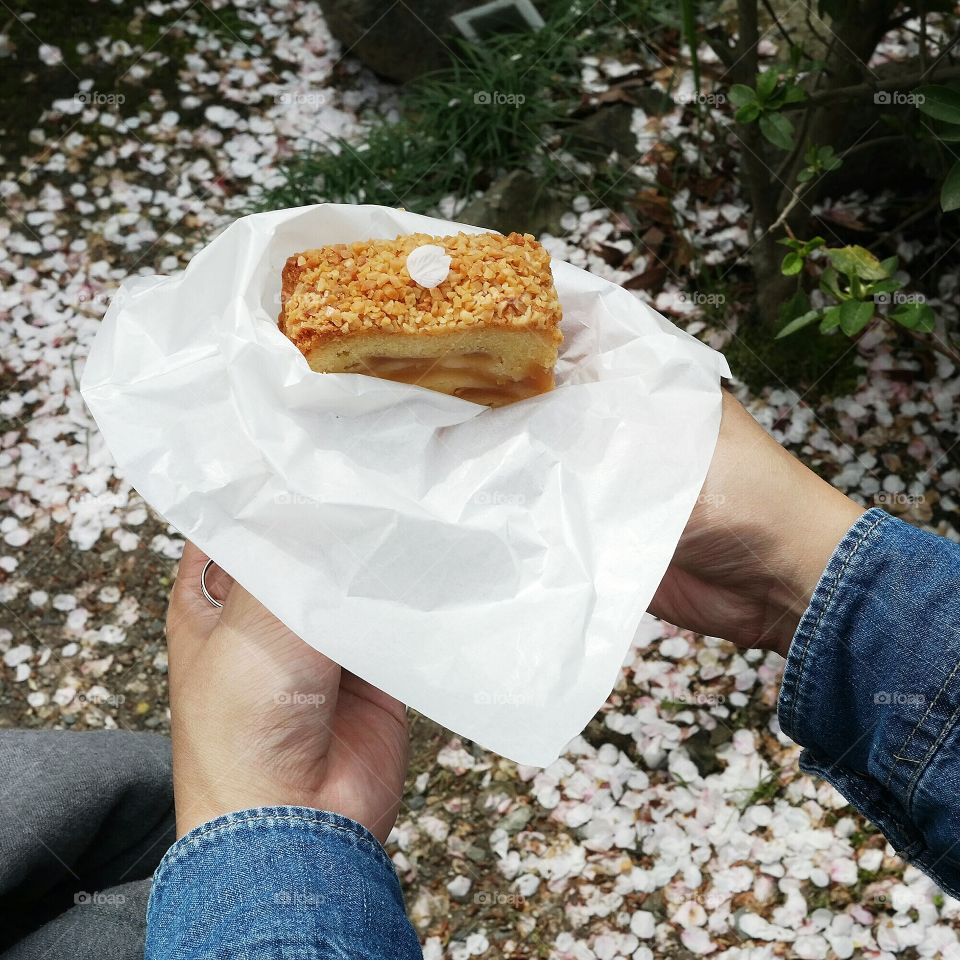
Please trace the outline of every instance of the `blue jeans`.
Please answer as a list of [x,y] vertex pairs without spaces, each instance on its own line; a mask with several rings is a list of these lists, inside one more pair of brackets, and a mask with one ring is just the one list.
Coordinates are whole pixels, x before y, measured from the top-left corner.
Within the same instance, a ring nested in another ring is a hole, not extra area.
[[406,917],[400,887],[392,865],[380,843],[359,824],[336,814],[300,807],[270,807],[236,812],[208,821],[184,836],[169,850],[154,877],[147,922],[146,960],[201,958],[208,960],[301,960],[371,960],[421,958],[419,940]]
[[[830,781],[856,808],[876,823],[903,857],[914,862],[951,895],[960,897],[960,744],[960,546],[918,530],[876,509],[857,520],[835,551],[798,626],[787,660],[778,709],[782,729],[803,747],[801,767]],[[392,866],[377,841],[362,826],[337,815],[303,808],[283,807],[234,812],[196,828],[171,847],[156,873],[148,913],[146,960],[301,958],[411,959],[421,957],[418,939],[405,916],[401,894]]]
[[954,897],[960,897],[960,655],[960,546],[872,509],[859,518],[836,549],[791,642],[777,710],[782,730],[803,747],[800,768],[825,778],[856,808],[881,829],[901,857],[914,863]]

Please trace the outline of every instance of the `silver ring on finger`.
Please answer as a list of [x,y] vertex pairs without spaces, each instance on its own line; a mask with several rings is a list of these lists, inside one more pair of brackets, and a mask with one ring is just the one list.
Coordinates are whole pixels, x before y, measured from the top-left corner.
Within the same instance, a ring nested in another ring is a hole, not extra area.
[[203,568],[200,577],[200,586],[202,594],[207,601],[216,608],[222,609],[224,605],[222,602],[214,597],[208,588],[206,582],[206,577],[209,570],[214,564],[213,559],[208,559]]

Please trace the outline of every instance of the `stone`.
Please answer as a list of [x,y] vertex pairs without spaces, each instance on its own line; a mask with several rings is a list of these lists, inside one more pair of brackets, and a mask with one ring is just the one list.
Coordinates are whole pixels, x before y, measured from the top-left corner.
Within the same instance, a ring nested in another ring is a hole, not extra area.
[[504,233],[516,232],[529,233],[538,236],[545,232],[556,234],[561,233],[560,219],[567,210],[568,204],[546,190],[541,190],[541,184],[537,177],[527,171],[515,170],[495,181],[482,196],[471,201],[454,217],[457,221],[477,226],[486,227]]
[[630,99],[648,115],[661,116],[671,113],[676,108],[676,103],[671,95],[652,86],[646,87],[632,87],[630,91]]
[[383,77],[402,82],[448,65],[455,54],[458,32],[449,19],[452,15],[478,5],[478,0],[406,0],[402,3],[387,4],[379,0],[320,0],[320,6],[330,32],[343,44],[343,54],[357,57],[364,65]]
[[513,834],[524,828],[532,817],[533,813],[532,809],[528,806],[524,805],[518,805],[498,822],[497,827],[504,830],[509,834]]
[[719,746],[731,738],[729,728],[719,724],[712,732],[701,728],[683,742],[683,746],[702,777],[710,775],[723,769],[723,764],[716,754]]
[[475,845],[471,845],[466,851],[466,857],[472,861],[477,863],[482,862],[487,859],[487,852],[481,848]]
[[578,156],[593,162],[603,162],[615,151],[621,159],[631,160],[638,155],[636,135],[631,128],[634,108],[626,104],[613,104],[602,107],[573,125],[569,132],[569,142]]

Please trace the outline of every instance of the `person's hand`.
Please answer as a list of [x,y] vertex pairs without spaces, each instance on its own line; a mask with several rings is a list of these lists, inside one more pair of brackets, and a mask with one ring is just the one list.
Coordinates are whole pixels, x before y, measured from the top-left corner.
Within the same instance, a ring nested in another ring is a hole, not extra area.
[[178,836],[219,815],[256,806],[301,805],[339,813],[360,822],[383,842],[395,822],[406,773],[408,743],[404,705],[346,671],[298,638],[252,596],[216,567],[206,579],[212,594],[225,603],[219,611],[200,594],[200,574],[207,557],[189,542],[184,549],[167,614],[174,784]]
[[665,576],[650,607],[650,612],[676,625],[733,641],[739,646],[770,648],[786,656],[793,634],[832,553],[863,508],[829,485],[779,446],[731,395],[724,391],[720,434],[704,487]]

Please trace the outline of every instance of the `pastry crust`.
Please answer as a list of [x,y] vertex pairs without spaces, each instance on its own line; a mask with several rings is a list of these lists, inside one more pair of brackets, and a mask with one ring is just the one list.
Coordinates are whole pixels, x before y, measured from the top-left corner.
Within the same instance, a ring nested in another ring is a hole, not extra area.
[[[551,276],[548,254],[531,235],[461,234],[441,237],[419,234],[311,249],[290,257],[283,270],[279,327],[318,372],[355,372],[414,383],[495,406],[551,389],[559,342],[561,310]],[[424,243],[442,246],[451,259],[449,274],[437,287],[420,287],[407,273],[406,256]]]

